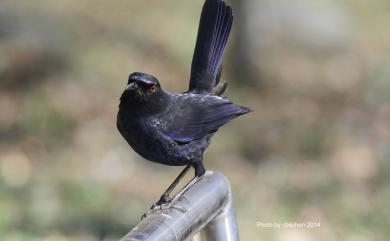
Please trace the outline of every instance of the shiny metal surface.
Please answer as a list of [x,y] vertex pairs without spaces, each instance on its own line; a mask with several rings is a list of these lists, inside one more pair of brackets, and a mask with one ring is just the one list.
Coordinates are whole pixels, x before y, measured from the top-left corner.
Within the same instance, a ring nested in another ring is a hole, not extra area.
[[233,206],[232,198],[230,197],[227,204],[221,213],[217,216],[206,226],[204,230],[202,230],[203,234],[204,240],[213,241],[238,241],[239,239],[238,231],[236,223],[235,214]]
[[[176,241],[189,240],[196,234],[205,227],[202,238],[211,241],[238,241],[239,239],[234,213],[232,197],[228,180],[221,174],[217,172],[209,171],[183,195],[175,204],[178,208],[169,208],[152,214],[144,219],[125,236],[119,241]],[[181,210],[183,207],[185,211]]]

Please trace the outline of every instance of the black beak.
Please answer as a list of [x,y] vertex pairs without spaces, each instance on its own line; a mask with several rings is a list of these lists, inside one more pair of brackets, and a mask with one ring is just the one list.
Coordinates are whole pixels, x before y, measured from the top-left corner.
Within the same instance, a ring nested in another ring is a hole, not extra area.
[[138,90],[138,86],[136,82],[131,82],[133,83],[128,84],[126,88],[126,91],[137,91]]
[[140,90],[139,85],[135,82],[131,82],[133,83],[128,84],[125,90],[129,95],[136,99],[140,99],[142,95],[141,91]]

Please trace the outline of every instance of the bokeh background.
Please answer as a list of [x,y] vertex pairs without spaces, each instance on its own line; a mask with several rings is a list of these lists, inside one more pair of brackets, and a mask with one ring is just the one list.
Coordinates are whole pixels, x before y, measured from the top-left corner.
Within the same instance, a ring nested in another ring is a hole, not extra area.
[[[253,108],[255,112],[235,120],[219,131],[205,155],[207,169],[219,170],[230,179],[233,191],[241,240],[309,241],[314,240],[341,240],[356,241],[387,240],[390,236],[390,10],[390,2],[386,0],[289,0],[229,0],[235,11],[235,24],[225,56],[223,78],[229,82],[227,96],[236,102]],[[159,196],[181,169],[147,162],[135,154],[120,136],[115,124],[119,96],[124,89],[129,72],[142,71],[157,76],[166,90],[186,91],[202,0],[156,0],[72,0],[56,1],[42,0],[24,1],[2,0],[0,4],[0,241],[44,241],[117,240],[139,221],[141,216]],[[318,222],[322,226],[311,229],[277,229],[256,227],[257,222],[307,222]]]

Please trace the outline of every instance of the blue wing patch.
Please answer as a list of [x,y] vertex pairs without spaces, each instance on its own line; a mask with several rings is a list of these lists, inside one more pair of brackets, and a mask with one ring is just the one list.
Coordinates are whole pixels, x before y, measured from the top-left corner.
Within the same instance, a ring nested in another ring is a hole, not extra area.
[[223,101],[215,101],[199,108],[193,108],[184,115],[175,117],[166,130],[162,131],[164,136],[178,143],[187,143],[201,138],[212,133],[216,132],[218,128],[229,122],[231,120],[250,111],[248,108],[239,106],[228,100],[224,99]]

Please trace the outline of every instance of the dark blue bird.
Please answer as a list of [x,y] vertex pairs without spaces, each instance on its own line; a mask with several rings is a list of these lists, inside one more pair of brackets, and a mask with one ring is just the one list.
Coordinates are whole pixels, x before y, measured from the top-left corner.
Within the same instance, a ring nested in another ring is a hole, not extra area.
[[189,90],[184,93],[175,93],[164,91],[161,87],[159,81],[153,76],[139,72],[133,73],[129,76],[127,86],[121,97],[117,119],[117,128],[130,146],[140,155],[149,161],[172,166],[187,166],[174,182],[162,196],[157,204],[161,205],[170,201],[169,194],[191,166],[195,169],[195,177],[200,177],[206,172],[203,163],[203,153],[207,147],[213,134],[222,126],[236,117],[249,112],[248,108],[236,105],[226,98],[221,96],[226,88],[226,82],[220,83],[221,64],[223,54],[231,28],[233,19],[231,7],[221,0],[206,0],[202,11],[196,45],[192,62]]

